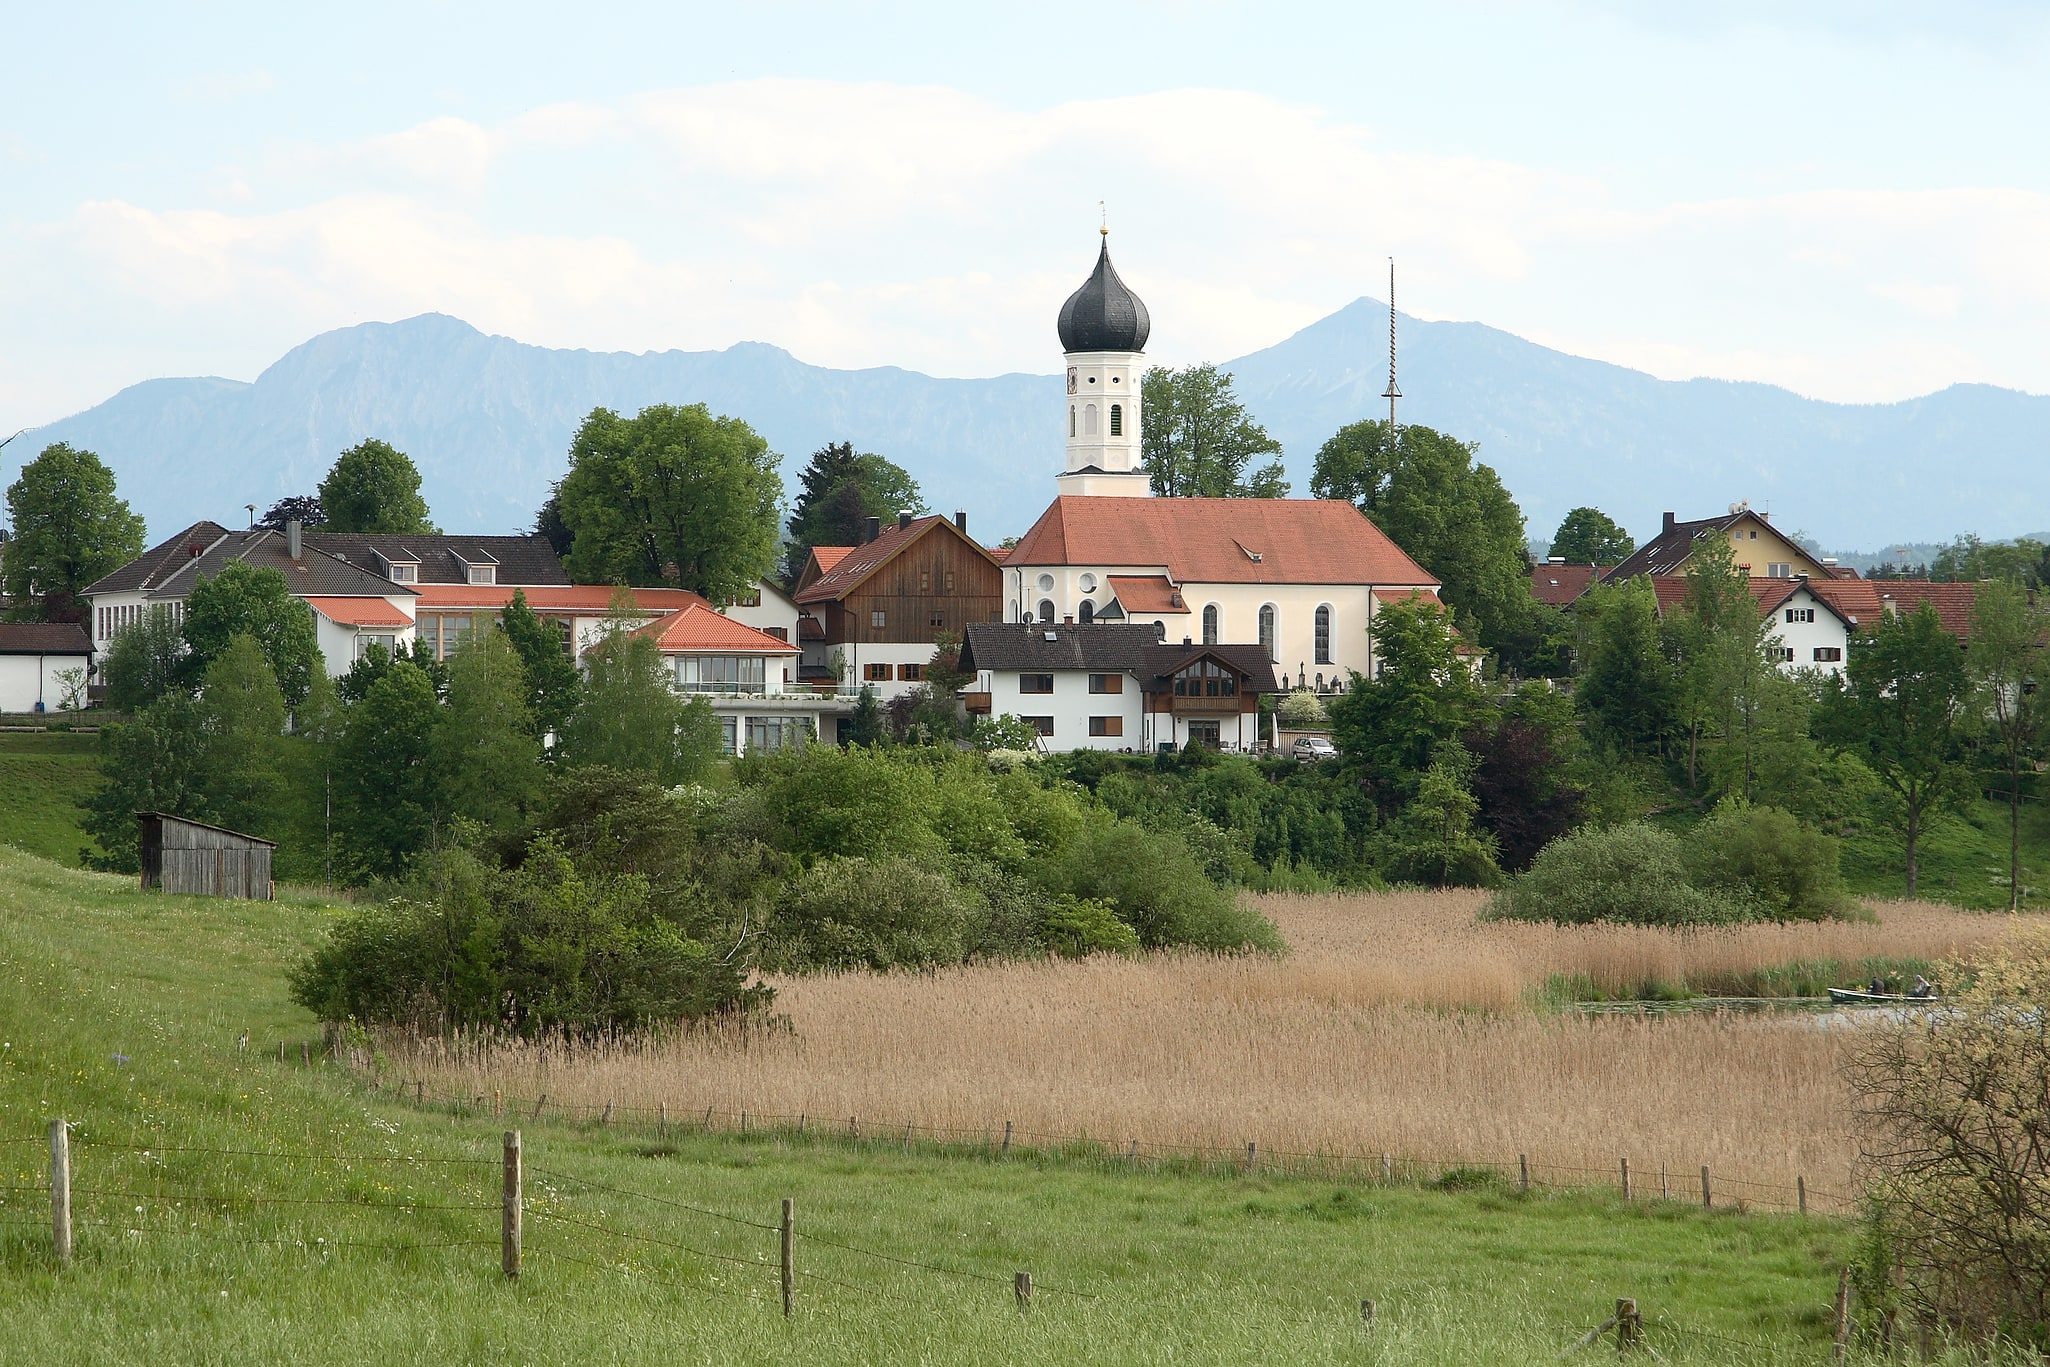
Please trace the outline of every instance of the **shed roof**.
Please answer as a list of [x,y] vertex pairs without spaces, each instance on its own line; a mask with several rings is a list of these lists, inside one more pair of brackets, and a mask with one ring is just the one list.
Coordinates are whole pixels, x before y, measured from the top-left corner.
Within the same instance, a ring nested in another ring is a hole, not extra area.
[[277,842],[242,832],[181,816],[155,811],[140,811],[135,814],[139,820],[154,820],[176,823],[229,835],[253,844],[259,844],[275,849]]
[[1166,575],[1138,576],[1109,575],[1106,579],[1118,602],[1127,613],[1186,614],[1192,610]]

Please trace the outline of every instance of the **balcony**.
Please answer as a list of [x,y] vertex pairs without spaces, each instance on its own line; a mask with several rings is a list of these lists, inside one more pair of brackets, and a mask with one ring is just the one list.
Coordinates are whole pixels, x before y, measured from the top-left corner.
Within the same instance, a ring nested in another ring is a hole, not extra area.
[[720,682],[677,682],[672,680],[671,685],[679,694],[720,699],[750,699],[789,704],[814,704],[824,702],[854,703],[863,689],[860,684],[828,684],[818,685],[730,681]]
[[989,716],[992,710],[992,693],[987,691],[965,691],[959,694],[968,713],[979,716]]

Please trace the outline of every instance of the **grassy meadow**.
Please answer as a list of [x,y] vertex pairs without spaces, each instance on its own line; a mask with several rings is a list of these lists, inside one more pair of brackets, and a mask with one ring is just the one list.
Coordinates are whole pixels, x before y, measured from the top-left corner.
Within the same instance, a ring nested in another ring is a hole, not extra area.
[[63,731],[39,732],[0,732],[0,842],[64,864],[77,866],[81,848],[89,842],[80,823],[77,801],[98,786],[97,735]]
[[[1612,1193],[1444,1186],[1078,1162],[1048,1152],[992,1158],[785,1134],[654,1136],[593,1123],[528,1125],[527,1272],[512,1286],[496,1274],[498,1134],[507,1121],[404,1106],[342,1067],[298,1067],[296,1045],[317,1032],[285,995],[284,968],[336,914],[320,902],[216,903],[139,894],[128,879],[86,874],[0,849],[0,1337],[22,1361],[785,1361],[1524,1363],[1549,1359],[1626,1294],[1640,1299],[1651,1347],[1675,1363],[1809,1363],[1827,1351],[1830,1297],[1855,1231],[1835,1219],[1699,1211],[1683,1201],[1624,1204]],[[829,979],[789,991],[790,1048],[845,1067],[843,1046],[817,1032],[856,1008],[871,1013],[866,1058],[907,1101],[923,1101],[928,1066],[954,1077],[953,1034],[982,1042],[985,1101],[1106,1074],[1097,1052],[1115,1026],[1154,1017],[1145,1052],[1120,1054],[1108,1072],[1174,1064],[1163,1044],[1179,1030],[1208,1038],[1215,1009],[1276,1007],[1273,1023],[1415,1008],[1346,1001],[1341,983],[1274,997],[1274,965],[1191,962],[1125,961],[1061,966],[1064,977]],[[49,1117],[73,1119],[77,1258],[60,1271],[49,1256],[43,1143]],[[1210,1060],[1279,1073],[1314,1106],[1359,1080],[1290,1060],[1299,1043],[1287,1033]],[[799,1314],[787,1323],[778,1312],[771,1224],[782,1196],[798,1202]],[[1119,1084],[1137,1100],[1164,1101],[1190,1078],[1126,1073]],[[1612,1123],[1599,1097],[1555,1106],[1596,1137]],[[715,1068],[745,1047],[731,1040],[671,1061],[678,1069]],[[1303,961],[1337,969],[1339,930],[1320,948],[1297,918]],[[1667,1069],[1659,1037],[1632,1023],[1637,1065]],[[1041,1288],[1029,1316],[1015,1310],[1008,1282],[1025,1268]],[[1489,1054],[1488,1015],[1438,1012],[1437,1019],[1479,1031],[1467,1043]],[[1062,1038],[1090,991],[1104,1027]],[[1392,1101],[1418,1114],[1447,1100],[1443,1088]],[[934,1015],[937,991],[963,1014],[951,1025]],[[1358,1303],[1379,1302],[1373,1329],[1361,1329]],[[1007,994],[976,1012],[973,988]],[[999,1016],[1010,1045],[988,1053]]]

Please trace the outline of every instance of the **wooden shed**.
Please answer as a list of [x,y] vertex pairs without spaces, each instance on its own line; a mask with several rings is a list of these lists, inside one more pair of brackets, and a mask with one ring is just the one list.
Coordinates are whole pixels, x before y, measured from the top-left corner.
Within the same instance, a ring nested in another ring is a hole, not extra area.
[[272,863],[275,842],[169,814],[146,812],[136,814],[141,825],[141,888],[157,888],[173,894],[264,900],[273,898]]

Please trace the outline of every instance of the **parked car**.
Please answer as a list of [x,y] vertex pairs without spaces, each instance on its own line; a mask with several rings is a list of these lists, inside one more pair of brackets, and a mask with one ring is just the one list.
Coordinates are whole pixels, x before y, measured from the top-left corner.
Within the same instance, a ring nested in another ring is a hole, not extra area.
[[1327,737],[1311,735],[1299,737],[1293,742],[1292,753],[1297,760],[1304,763],[1315,763],[1322,760],[1336,758],[1339,752]]

